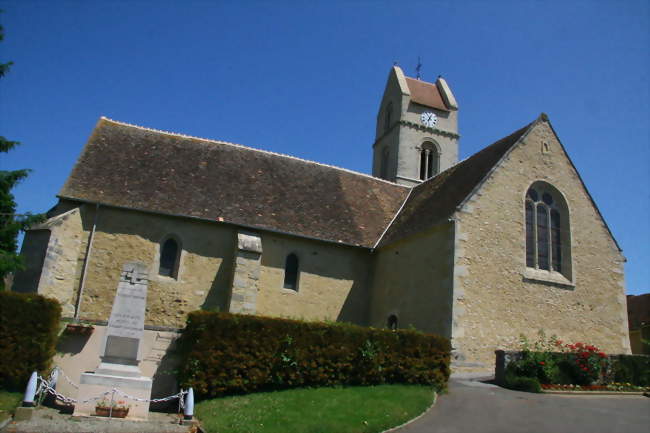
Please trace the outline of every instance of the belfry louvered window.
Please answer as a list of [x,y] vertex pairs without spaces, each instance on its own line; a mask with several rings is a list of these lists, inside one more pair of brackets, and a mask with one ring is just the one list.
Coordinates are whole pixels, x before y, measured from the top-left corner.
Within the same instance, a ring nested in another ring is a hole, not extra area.
[[564,267],[568,260],[569,244],[568,209],[561,195],[548,184],[539,182],[528,189],[525,204],[526,250],[526,267],[567,274],[568,270]]
[[439,168],[439,155],[436,146],[430,142],[426,142],[422,144],[420,152],[420,169],[419,176],[420,180],[425,180],[430,178],[438,174]]
[[392,112],[393,108],[392,107],[392,103],[388,103],[385,109],[384,118],[384,132],[388,131],[391,125]]

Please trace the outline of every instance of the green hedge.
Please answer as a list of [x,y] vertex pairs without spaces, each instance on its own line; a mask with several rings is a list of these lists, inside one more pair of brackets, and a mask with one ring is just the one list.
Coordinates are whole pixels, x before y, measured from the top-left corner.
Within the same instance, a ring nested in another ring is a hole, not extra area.
[[639,386],[650,386],[650,356],[646,355],[615,355],[611,357],[613,374],[615,382],[622,383],[630,383]]
[[0,291],[0,388],[21,390],[29,378],[30,374],[35,370],[44,373],[47,369],[54,354],[61,311],[60,305],[54,300],[34,294],[27,294],[4,291]]
[[443,390],[449,377],[450,341],[441,337],[408,330],[394,332],[345,324],[308,322],[243,315],[198,311],[190,314],[178,346],[182,359],[178,380],[183,387],[192,386],[199,395],[208,396],[307,386],[364,385],[387,383],[427,384]]

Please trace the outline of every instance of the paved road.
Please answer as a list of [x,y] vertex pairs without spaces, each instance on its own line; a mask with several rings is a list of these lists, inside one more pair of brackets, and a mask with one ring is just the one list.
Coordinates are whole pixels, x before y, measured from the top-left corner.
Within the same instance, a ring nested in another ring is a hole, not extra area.
[[537,394],[512,391],[475,381],[452,379],[449,385],[449,393],[439,397],[435,406],[421,418],[399,430],[400,433],[584,433],[650,433],[650,398],[641,396],[596,396]]

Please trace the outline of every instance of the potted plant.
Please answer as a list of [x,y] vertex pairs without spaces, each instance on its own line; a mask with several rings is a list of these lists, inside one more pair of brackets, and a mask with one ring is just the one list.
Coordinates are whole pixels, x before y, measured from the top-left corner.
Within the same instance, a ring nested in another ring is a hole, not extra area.
[[105,399],[103,399],[99,401],[98,400],[95,410],[96,415],[98,416],[120,418],[125,418],[128,414],[130,406],[126,404],[125,400],[112,401]]
[[74,335],[78,335],[87,336],[91,335],[94,330],[94,326],[90,323],[76,322],[66,324],[65,333]]

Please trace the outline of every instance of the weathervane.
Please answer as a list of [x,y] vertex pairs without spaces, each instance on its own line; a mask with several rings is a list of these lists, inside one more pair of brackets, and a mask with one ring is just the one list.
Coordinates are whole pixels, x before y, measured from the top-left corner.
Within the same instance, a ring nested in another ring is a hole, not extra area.
[[420,56],[418,56],[418,63],[415,69],[416,69],[416,77],[419,81],[421,77],[420,73],[420,70],[422,66],[420,59]]

